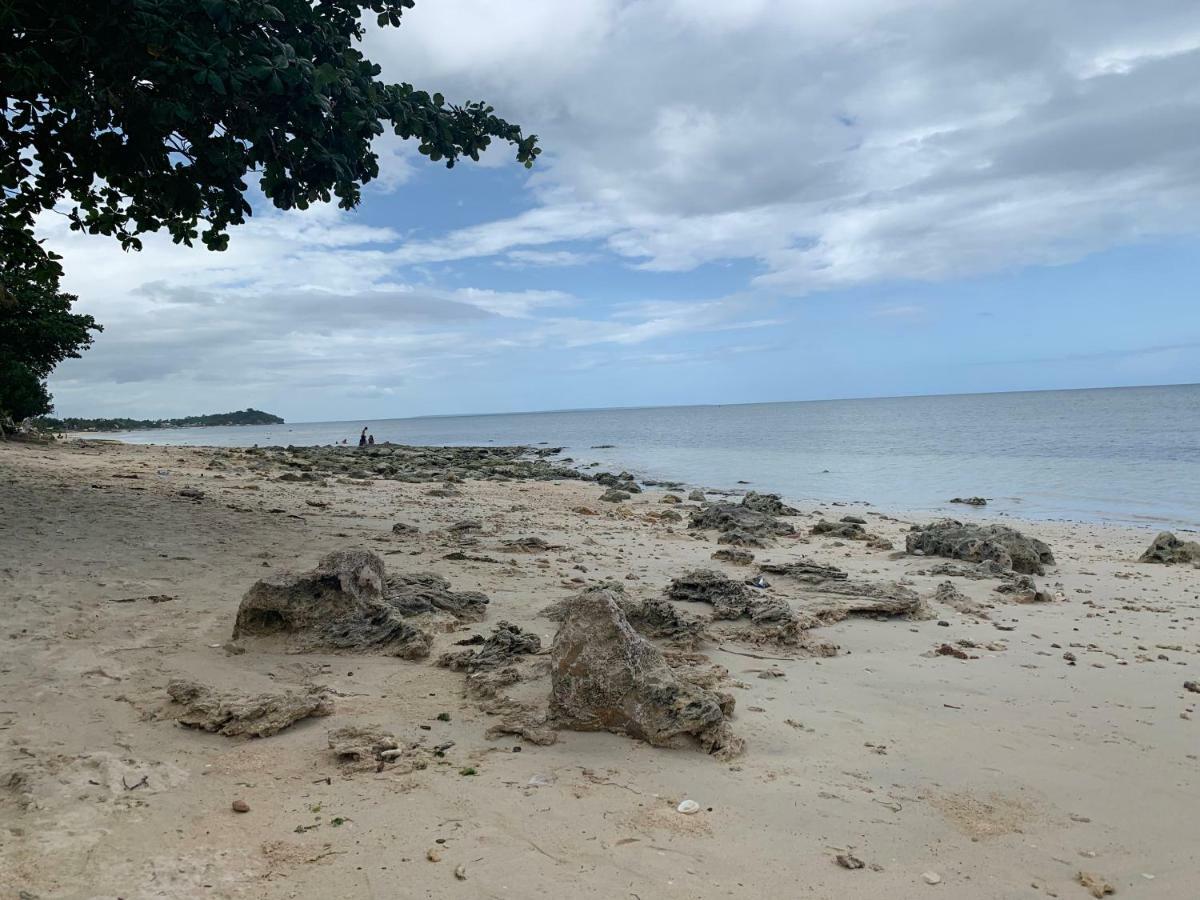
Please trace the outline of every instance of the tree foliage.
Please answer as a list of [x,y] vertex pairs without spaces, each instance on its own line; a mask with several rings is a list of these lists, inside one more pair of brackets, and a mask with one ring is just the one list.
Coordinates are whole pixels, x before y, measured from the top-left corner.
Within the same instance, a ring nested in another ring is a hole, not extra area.
[[[140,234],[166,230],[175,242],[225,250],[229,229],[251,216],[248,179],[256,176],[262,193],[278,208],[291,209],[333,200],[346,210],[359,203],[362,186],[380,173],[371,142],[388,128],[401,138],[417,140],[420,153],[451,168],[462,156],[477,160],[494,138],[514,145],[517,160],[529,167],[540,152],[535,137],[500,118],[482,101],[449,104],[441,94],[380,80],[381,69],[357,48],[369,23],[395,27],[415,0],[0,0],[0,294],[0,301],[22,307],[22,322],[39,313],[47,315],[43,330],[59,360],[90,344],[91,317],[69,316],[70,299],[56,290],[62,267],[34,236],[36,218],[49,209],[67,215],[72,229],[116,237],[125,249],[141,249]],[[37,346],[30,348],[30,372],[46,377]]]

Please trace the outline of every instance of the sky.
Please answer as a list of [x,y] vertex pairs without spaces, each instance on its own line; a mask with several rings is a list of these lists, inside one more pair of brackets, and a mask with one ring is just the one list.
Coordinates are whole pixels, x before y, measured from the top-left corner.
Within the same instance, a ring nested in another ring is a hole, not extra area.
[[371,30],[365,48],[387,76],[460,100],[483,99],[539,137],[544,153],[528,172],[503,145],[448,172],[392,136],[378,142],[382,173],[353,213],[325,207],[283,214],[261,201],[224,254],[179,247],[152,235],[141,253],[124,253],[113,240],[69,233],[60,216],[46,216],[39,231],[65,258],[65,288],[106,327],[90,351],[62,365],[50,381],[59,415],[165,417],[257,407],[297,422],[591,407],[743,402],[1200,382],[1200,12],[1192,0],[600,0],[419,0],[398,29]]

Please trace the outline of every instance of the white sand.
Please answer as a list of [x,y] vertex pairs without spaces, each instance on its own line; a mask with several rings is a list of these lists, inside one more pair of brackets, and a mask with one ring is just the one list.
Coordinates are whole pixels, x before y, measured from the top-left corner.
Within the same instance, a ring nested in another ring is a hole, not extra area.
[[[227,655],[224,649],[242,593],[264,572],[310,568],[327,550],[369,546],[395,571],[438,571],[458,589],[484,589],[493,599],[482,633],[502,617],[538,632],[548,648],[555,625],[535,613],[585,583],[619,578],[634,596],[656,596],[672,577],[695,565],[752,574],[708,560],[715,543],[643,517],[660,506],[660,492],[635,496],[624,518],[589,484],[467,482],[460,498],[431,499],[424,484],[318,487],[281,483],[248,471],[205,472],[212,451],[89,443],[52,447],[0,444],[0,897],[349,897],[846,898],[1091,896],[1075,879],[1079,870],[1097,873],[1125,897],[1200,897],[1200,696],[1183,690],[1183,681],[1200,678],[1200,571],[1134,562],[1154,535],[1149,529],[1004,521],[1050,542],[1060,564],[1039,582],[1064,593],[1061,603],[1017,606],[990,591],[996,582],[955,579],[958,588],[993,607],[989,622],[937,607],[939,623],[851,619],[813,634],[843,647],[839,657],[764,661],[710,647],[706,654],[731,672],[745,756],[725,764],[692,749],[657,749],[617,735],[564,732],[550,748],[484,739],[490,719],[461,696],[462,676],[422,662],[353,655]],[[155,717],[175,676],[248,691],[323,684],[337,692],[335,716],[304,721],[274,737],[245,741],[194,731]],[[444,764],[408,774],[344,772],[326,749],[326,730],[348,723],[380,723],[400,736],[456,741]],[[931,563],[813,537],[756,553],[760,560],[807,556],[874,580],[906,577],[930,598],[940,578],[914,575]],[[468,516],[486,523],[477,552],[513,560],[503,565],[444,561],[452,543],[437,530]],[[966,661],[920,654],[960,637],[1008,645]],[[527,535],[565,546],[560,552],[511,557],[498,541]],[[879,520],[857,510],[900,548],[907,522]],[[416,541],[390,535],[398,519],[423,530]],[[851,872],[833,861],[847,849],[867,864]],[[732,646],[742,652],[788,658],[785,650]],[[702,805],[693,817],[674,811],[685,797]],[[207,492],[197,503],[176,495],[188,485]],[[761,680],[756,671],[774,664],[786,678]],[[583,502],[602,513],[594,518],[570,512]],[[463,634],[439,634],[436,653]],[[231,812],[235,797],[249,802],[249,814]],[[167,602],[113,600],[171,595]]]

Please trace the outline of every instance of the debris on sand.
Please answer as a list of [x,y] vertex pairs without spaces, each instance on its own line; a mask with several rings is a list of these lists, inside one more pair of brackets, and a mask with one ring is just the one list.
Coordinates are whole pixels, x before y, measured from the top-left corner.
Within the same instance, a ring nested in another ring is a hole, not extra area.
[[289,651],[340,650],[380,653],[411,659],[428,657],[432,637],[404,620],[403,615],[384,598],[385,570],[380,557],[366,550],[339,550],[324,556],[314,571],[299,574],[285,573],[272,575],[255,583],[241,600],[232,637],[280,640]]
[[170,715],[183,726],[229,736],[264,737],[273,735],[306,718],[330,715],[333,711],[332,701],[323,689],[312,689],[304,693],[291,692],[248,695],[218,692],[194,681],[174,680],[167,685],[167,693],[180,710],[168,710]]
[[479,591],[452,592],[449,580],[432,573],[389,574],[384,581],[384,601],[402,616],[414,616],[438,612],[446,613],[461,621],[476,622],[484,619],[490,599]]
[[800,511],[781,502],[780,494],[761,494],[751,490],[743,497],[742,506],[752,510],[774,516],[798,516]]
[[705,751],[725,759],[739,754],[745,745],[732,732],[722,707],[731,711],[728,699],[680,680],[670,668],[660,650],[634,630],[622,610],[618,593],[604,587],[595,587],[574,596],[566,603],[565,616],[552,645],[552,687],[550,708],[552,719],[560,726],[576,730],[623,733],[656,746],[670,746],[682,735],[693,735]]
[[739,549],[722,548],[715,551],[710,557],[715,561],[726,562],[733,565],[750,565],[754,560],[754,554],[750,551]]
[[737,537],[719,541],[742,546],[765,546],[767,541],[777,536],[795,534],[795,527],[789,523],[779,521],[772,515],[741,505],[724,502],[716,502],[694,509],[690,516],[689,529],[716,530],[726,535],[733,535]]
[[1090,892],[1092,896],[1098,900],[1107,895],[1115,894],[1116,888],[1099,875],[1083,871],[1079,871],[1076,875],[1076,879],[1078,883]]
[[1044,543],[1005,526],[995,525],[967,525],[952,519],[945,519],[923,526],[914,526],[906,538],[906,551],[911,554],[919,552],[929,556],[940,556],[973,562],[994,561],[1006,569],[1025,574],[1044,575],[1044,565],[1054,565],[1055,561],[1049,546]]
[[501,621],[495,627],[491,636],[476,643],[476,648],[444,653],[437,660],[437,666],[457,671],[474,672],[506,666],[517,656],[537,653],[541,647],[540,638],[509,622]]
[[1174,564],[1179,563],[1195,563],[1200,564],[1200,542],[1192,541],[1182,541],[1170,532],[1160,532],[1150,546],[1139,558],[1139,562],[1148,563]]
[[339,762],[348,763],[377,761],[381,759],[384,752],[397,749],[399,745],[394,735],[378,725],[355,726],[351,725],[331,730],[327,736],[328,746]]
[[851,870],[863,869],[865,865],[863,861],[850,853],[836,855],[835,860],[837,864],[843,868]]
[[987,499],[982,497],[975,496],[971,497],[956,497],[948,501],[953,504],[967,505],[977,507],[982,507],[987,505]]

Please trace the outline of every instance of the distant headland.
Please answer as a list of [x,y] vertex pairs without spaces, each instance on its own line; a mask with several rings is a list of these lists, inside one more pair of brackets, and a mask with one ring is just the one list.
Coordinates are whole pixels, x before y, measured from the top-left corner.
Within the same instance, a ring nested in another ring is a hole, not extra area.
[[112,432],[169,428],[285,424],[284,418],[256,409],[248,408],[240,411],[157,420],[143,420],[127,418],[80,418],[74,417],[58,418],[42,416],[32,420],[33,427],[37,430],[47,432]]

